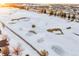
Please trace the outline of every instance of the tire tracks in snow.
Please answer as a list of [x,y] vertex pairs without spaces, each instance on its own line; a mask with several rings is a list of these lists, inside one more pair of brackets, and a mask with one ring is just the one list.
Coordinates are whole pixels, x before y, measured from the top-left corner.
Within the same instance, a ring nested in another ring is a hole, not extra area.
[[41,56],[41,53],[31,44],[27,41],[21,36],[14,31],[5,24],[4,23],[0,21],[5,27],[18,37],[22,40],[27,44],[35,51]]

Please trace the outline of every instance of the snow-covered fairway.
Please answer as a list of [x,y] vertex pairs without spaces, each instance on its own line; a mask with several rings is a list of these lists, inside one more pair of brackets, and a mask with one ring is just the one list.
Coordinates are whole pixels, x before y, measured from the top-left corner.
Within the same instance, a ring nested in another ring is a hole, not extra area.
[[[1,8],[0,11],[0,21],[2,21],[4,23],[11,29],[17,33],[21,36],[27,41],[35,47],[38,51],[45,50],[49,52],[49,56],[60,55],[79,55],[79,46],[78,48],[79,42],[79,36],[75,35],[74,33],[75,33],[79,34],[79,27],[78,29],[79,23],[74,22],[70,22],[65,19],[63,19],[59,17],[46,15],[47,14],[40,14],[30,11],[15,9]],[[18,38],[17,40],[16,36],[12,33],[10,33],[8,29],[5,29],[9,38],[10,38],[11,45],[12,47],[15,43],[13,42],[21,42],[21,45],[26,46],[26,48],[24,47],[26,51],[25,50],[24,55],[25,53],[29,54],[30,52],[30,55],[39,55],[35,52],[22,41]],[[57,35],[54,33],[47,32],[47,28],[48,29],[51,28],[61,28],[64,34],[65,35]],[[17,19],[22,17],[26,17],[26,19],[17,20],[11,21],[13,19]],[[28,31],[32,30],[36,32],[36,34],[30,32]],[[33,23],[35,25],[37,26],[34,28],[32,28]],[[66,29],[67,27],[71,27],[71,29]]]

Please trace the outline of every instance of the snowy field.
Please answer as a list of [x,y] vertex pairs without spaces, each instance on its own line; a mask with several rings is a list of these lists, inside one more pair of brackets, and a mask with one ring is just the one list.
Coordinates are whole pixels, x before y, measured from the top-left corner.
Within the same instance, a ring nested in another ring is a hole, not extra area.
[[[23,38],[31,44],[39,51],[44,50],[48,51],[48,55],[51,56],[68,56],[72,55],[76,56],[79,55],[79,46],[78,48],[79,42],[79,35],[78,37],[79,31],[79,27],[78,29],[79,23],[73,22],[71,22],[65,19],[59,17],[46,15],[47,14],[39,14],[35,12],[23,10],[17,9],[10,8],[12,9],[4,8],[0,8],[0,21],[2,21],[4,23],[11,29],[15,32],[17,33]],[[34,55],[38,56],[39,54],[35,51],[23,41],[19,38],[6,28],[5,29],[5,30],[8,36],[9,39],[10,37],[10,41],[9,42],[11,47],[16,46],[19,44],[21,44],[23,50],[22,55],[28,54],[34,56]],[[56,32],[55,32],[52,33],[47,31],[47,29],[51,28],[61,28],[64,34],[62,35],[57,35]],[[71,27],[71,29],[67,29],[67,27]],[[35,25],[35,28],[32,27],[32,25]]]

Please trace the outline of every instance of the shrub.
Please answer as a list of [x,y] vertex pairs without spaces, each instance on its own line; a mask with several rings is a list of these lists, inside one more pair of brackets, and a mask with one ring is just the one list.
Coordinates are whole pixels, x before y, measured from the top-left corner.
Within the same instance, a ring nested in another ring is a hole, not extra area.
[[13,54],[17,55],[21,55],[23,50],[21,49],[21,45],[17,45],[19,46],[13,48]]
[[37,27],[33,24],[32,27],[33,28]]
[[41,50],[40,54],[42,55],[40,56],[48,56],[48,51],[44,50]]
[[9,54],[9,49],[6,45],[6,47],[2,47],[1,50],[1,51],[3,55],[4,56],[8,56]]

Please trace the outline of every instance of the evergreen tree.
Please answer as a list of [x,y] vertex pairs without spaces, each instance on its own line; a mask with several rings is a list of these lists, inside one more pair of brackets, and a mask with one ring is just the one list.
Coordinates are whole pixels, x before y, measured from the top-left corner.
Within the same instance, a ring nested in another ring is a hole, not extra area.
[[73,14],[71,22],[72,20],[73,22],[76,17],[75,14]]
[[68,16],[68,21],[70,18],[70,13]]
[[53,15],[53,11],[51,10],[49,15]]
[[66,13],[64,13],[63,17],[66,18]]

